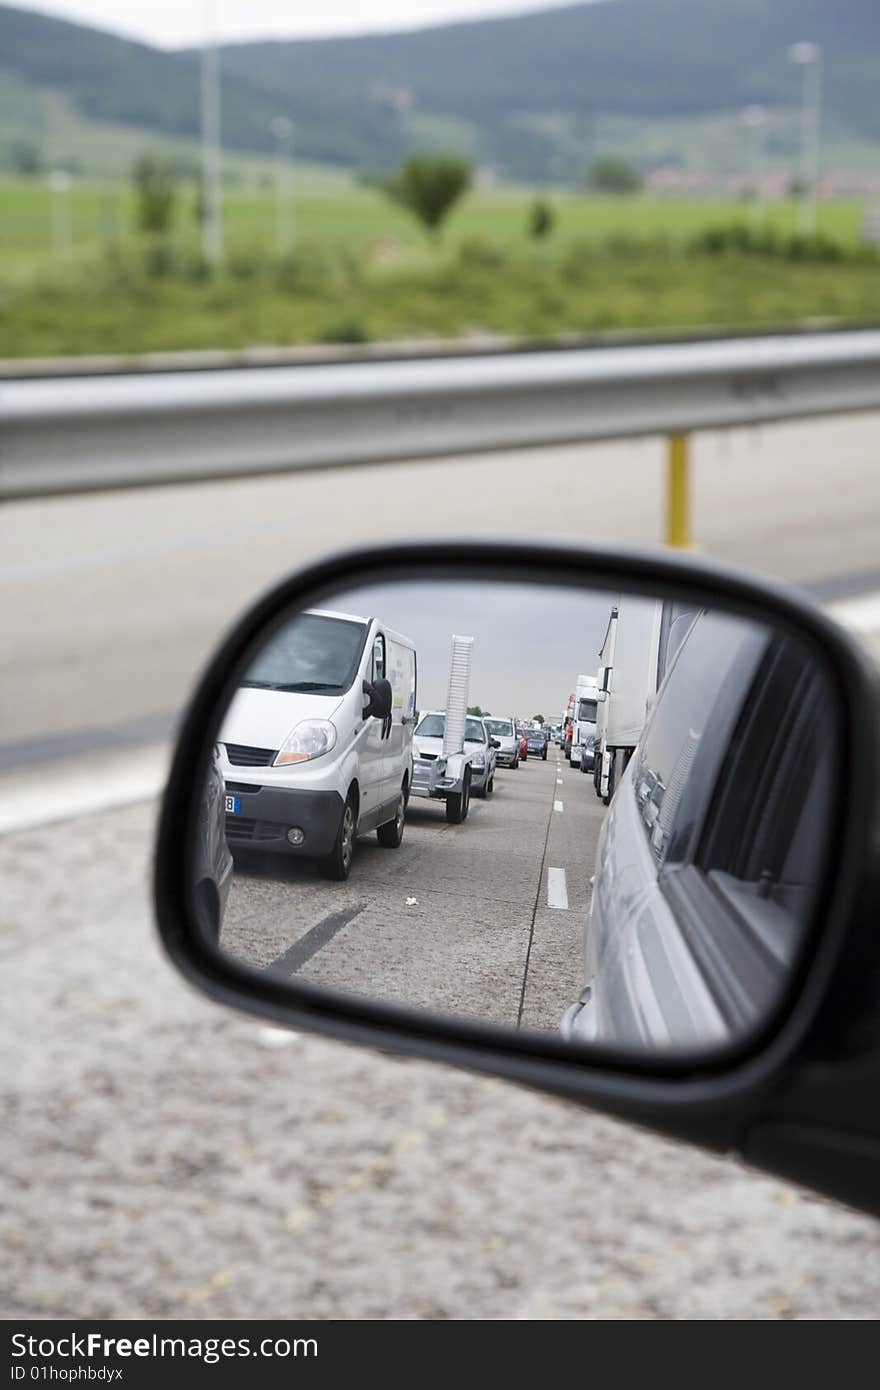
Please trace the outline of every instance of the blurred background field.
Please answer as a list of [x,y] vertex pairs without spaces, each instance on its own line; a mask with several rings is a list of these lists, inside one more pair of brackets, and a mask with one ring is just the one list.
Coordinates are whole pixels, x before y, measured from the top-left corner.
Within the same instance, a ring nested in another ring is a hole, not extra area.
[[[477,188],[461,198],[438,237],[429,237],[407,210],[343,171],[298,165],[292,172],[291,238],[285,250],[279,237],[277,198],[271,166],[238,173],[233,163],[223,192],[224,264],[215,270],[202,257],[195,182],[178,180],[168,229],[160,235],[138,232],[135,192],[130,180],[71,180],[68,191],[53,194],[45,178],[8,178],[0,182],[0,227],[2,231],[0,357],[20,357],[333,342],[350,343],[491,333],[541,338],[611,331],[685,331],[696,328],[777,327],[809,319],[858,323],[880,320],[880,259],[861,242],[867,208],[858,200],[819,203],[815,238],[799,239],[794,202],[767,203],[759,219],[746,201],[586,195],[565,189]],[[537,196],[550,211],[552,226],[535,238],[530,221]]]
[[[197,44],[168,49],[0,3],[0,358],[506,335],[537,339],[605,333],[676,333],[880,322],[880,109],[876,100],[880,8],[870,0],[730,0],[607,0],[409,32],[220,44],[214,84],[218,120],[204,125],[205,71]],[[436,225],[388,186],[414,157],[467,164],[468,178]],[[132,171],[146,158],[167,178],[167,206],[158,218],[145,218]]]

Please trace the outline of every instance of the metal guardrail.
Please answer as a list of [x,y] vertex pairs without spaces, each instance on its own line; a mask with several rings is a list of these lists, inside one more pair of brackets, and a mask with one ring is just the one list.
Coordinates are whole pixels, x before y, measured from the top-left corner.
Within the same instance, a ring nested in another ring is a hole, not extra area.
[[8,499],[326,467],[423,458],[656,434],[670,435],[668,539],[687,544],[687,435],[692,431],[880,408],[880,330],[653,345],[324,365],[0,381],[0,497]]

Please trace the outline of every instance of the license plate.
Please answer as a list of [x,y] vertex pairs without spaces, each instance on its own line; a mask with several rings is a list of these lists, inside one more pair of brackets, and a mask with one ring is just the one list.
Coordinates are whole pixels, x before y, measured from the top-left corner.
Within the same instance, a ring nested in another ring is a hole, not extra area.
[[241,812],[241,802],[239,797],[231,795],[226,795],[225,800],[225,809],[227,814],[239,815]]

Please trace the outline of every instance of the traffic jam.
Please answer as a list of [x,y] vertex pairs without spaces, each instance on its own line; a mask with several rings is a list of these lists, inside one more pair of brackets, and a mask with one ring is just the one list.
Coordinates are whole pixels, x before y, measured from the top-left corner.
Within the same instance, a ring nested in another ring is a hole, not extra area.
[[[673,1046],[695,1036],[723,1039],[731,1031],[718,983],[693,967],[693,951],[683,947],[678,912],[665,890],[664,861],[680,818],[710,815],[712,785],[727,766],[736,724],[767,673],[773,635],[759,625],[666,600],[610,594],[545,594],[532,599],[528,654],[510,640],[511,585],[440,593],[428,584],[346,596],[336,607],[297,613],[279,628],[240,681],[221,722],[207,791],[196,897],[207,934],[235,959],[280,977],[438,1012],[552,1033],[576,1043],[603,1039]],[[737,985],[759,1001],[773,986],[773,974],[756,968]],[[807,824],[790,827],[791,841],[810,839]],[[691,776],[702,790],[698,811],[688,787]]]

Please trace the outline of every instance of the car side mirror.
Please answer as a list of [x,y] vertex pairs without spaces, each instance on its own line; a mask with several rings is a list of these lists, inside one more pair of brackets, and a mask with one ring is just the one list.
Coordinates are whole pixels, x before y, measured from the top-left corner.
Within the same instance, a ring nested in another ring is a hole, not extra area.
[[492,747],[498,750],[501,746],[501,743],[499,739],[492,738],[490,741]]
[[[880,1028],[880,682],[874,663],[833,618],[794,589],[684,557],[547,543],[422,540],[338,556],[290,577],[242,618],[208,667],[183,722],[162,807],[155,862],[155,912],[167,952],[189,979],[213,996],[271,1021],[504,1077],[746,1160],[851,1202],[880,1211]],[[616,620],[613,670],[594,754],[573,777],[549,759],[478,761],[462,750],[471,697],[499,709],[562,709],[577,673],[592,670],[611,616]],[[447,712],[447,748],[419,753],[410,728],[390,736],[391,685],[384,679],[354,687],[371,619],[356,614],[379,614],[394,671],[419,684],[425,706]],[[661,663],[663,621],[686,604],[695,617],[670,662]],[[510,613],[541,638],[540,657],[510,650]],[[384,722],[382,739],[351,739],[362,712]],[[473,671],[461,655],[452,641],[474,648]]]
[[375,718],[381,720],[388,718],[391,714],[392,708],[392,688],[390,683],[387,679],[381,678],[373,683],[363,680],[363,692],[369,702],[363,707],[362,714],[363,718]]

